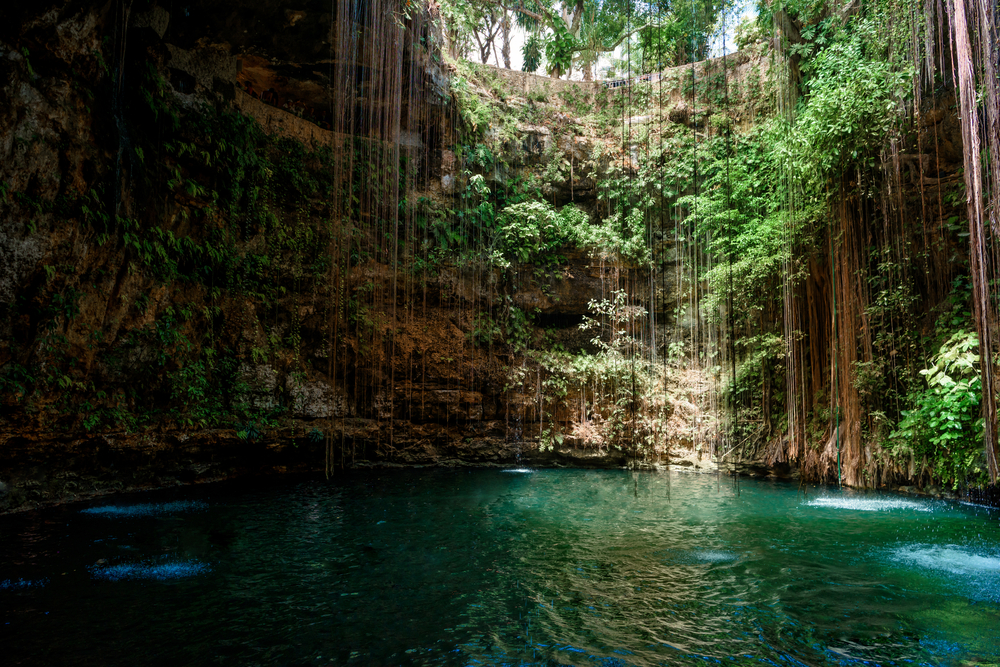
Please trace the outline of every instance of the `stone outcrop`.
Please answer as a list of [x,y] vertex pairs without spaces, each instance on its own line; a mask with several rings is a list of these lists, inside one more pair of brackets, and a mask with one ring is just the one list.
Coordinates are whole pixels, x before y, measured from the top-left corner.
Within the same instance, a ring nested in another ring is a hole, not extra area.
[[[266,1],[252,5],[220,0],[180,8],[155,2],[130,12],[113,3],[46,0],[0,8],[0,243],[0,511],[118,491],[220,479],[252,472],[323,469],[329,447],[337,465],[536,465],[621,466],[627,461],[622,451],[577,439],[541,448],[538,404],[506,386],[512,357],[506,345],[473,345],[477,322],[470,305],[502,298],[499,275],[488,278],[444,261],[419,288],[375,303],[370,333],[360,332],[357,312],[331,349],[329,262],[307,281],[290,256],[274,255],[274,297],[263,298],[247,283],[237,291],[183,273],[209,269],[189,260],[173,274],[164,273],[174,248],[211,247],[212,231],[231,224],[239,239],[225,251],[241,258],[267,256],[268,234],[240,226],[243,210],[222,211],[220,190],[227,175],[212,160],[212,137],[197,135],[183,125],[194,118],[251,117],[271,138],[298,142],[314,162],[302,169],[324,177],[317,155],[339,156],[357,140],[366,152],[394,145],[415,164],[431,156],[412,184],[443,202],[465,186],[453,150],[456,130],[447,106],[447,75],[432,51],[405,40],[407,65],[417,71],[427,106],[400,112],[422,115],[418,130],[390,136],[337,133],[335,119],[319,111],[330,92],[336,26],[329,3]],[[561,270],[533,277],[510,293],[513,306],[536,312],[578,349],[588,344],[576,327],[590,300],[603,294],[607,268],[578,253]],[[527,127],[513,167],[531,169],[552,146],[580,166],[593,151],[589,138]],[[395,294],[395,285],[415,284],[406,269],[354,258],[336,279],[353,293]],[[275,188],[271,222],[289,228],[328,229],[330,202],[319,196],[286,204]],[[558,201],[593,202],[593,180],[581,165],[570,180],[548,186]],[[211,403],[276,417],[219,421],[199,406]],[[220,360],[231,365],[223,393],[201,383],[199,373],[222,373]],[[552,94],[577,87],[576,83],[548,82],[544,90]],[[360,96],[357,114],[382,101]],[[433,44],[433,27],[421,22],[425,44]],[[377,243],[377,236],[365,230],[362,243]],[[533,92],[534,79],[524,77],[525,92]],[[163,135],[179,133],[165,149]]]
[[[338,49],[348,34],[369,45],[375,26],[338,26],[339,3],[215,0],[180,7],[153,1],[131,11],[116,3],[43,0],[0,7],[0,254],[0,512],[109,492],[222,479],[255,472],[308,471],[363,465],[519,465],[619,466],[636,464],[635,454],[602,441],[586,408],[577,420],[578,389],[550,405],[539,399],[543,374],[497,335],[498,320],[521,314],[524,340],[593,354],[595,332],[579,328],[594,301],[606,298],[625,276],[642,276],[644,269],[573,249],[559,266],[520,266],[513,272],[458,261],[433,240],[434,215],[464,209],[470,178],[434,23],[418,13],[406,20],[394,66],[408,75],[377,90],[370,62],[346,76]],[[509,106],[538,112],[546,121],[524,122],[503,143],[504,160],[479,175],[497,193],[509,179],[558,166],[538,186],[547,202],[576,205],[600,219],[597,182],[615,158],[628,173],[638,170],[636,147],[613,159],[604,149],[610,140],[585,129],[561,100],[592,110],[624,90],[487,68],[510,95]],[[670,73],[661,83],[671,102],[656,115],[632,118],[636,125],[671,123],[693,127],[706,112],[689,108],[678,87],[687,70]],[[692,446],[698,409],[692,395],[664,406],[672,430],[659,453]],[[675,325],[667,303],[678,287],[669,270],[648,305],[660,326]],[[420,239],[407,247],[384,219],[395,204]],[[762,61],[741,56],[727,63],[748,79]],[[657,235],[658,257],[676,263],[670,239]],[[719,73],[718,60],[695,66],[699,79]],[[406,176],[383,168],[399,154]],[[252,150],[232,143],[261,136]],[[500,141],[496,128],[487,128],[484,141]]]

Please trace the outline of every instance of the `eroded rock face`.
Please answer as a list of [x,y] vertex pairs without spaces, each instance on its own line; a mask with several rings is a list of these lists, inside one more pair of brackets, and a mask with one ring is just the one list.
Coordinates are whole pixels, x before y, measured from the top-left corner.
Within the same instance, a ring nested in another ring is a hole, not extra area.
[[18,229],[0,230],[0,281],[0,303],[9,304],[14,302],[19,291],[19,286],[29,281],[40,261],[48,254],[47,239],[39,237],[24,237],[18,234]]
[[[577,388],[556,405],[538,400],[543,375],[497,333],[499,320],[520,315],[524,340],[594,354],[597,331],[580,328],[592,305],[643,269],[604,260],[601,252],[569,252],[559,266],[520,266],[510,273],[457,261],[438,249],[432,212],[462,209],[470,176],[461,159],[446,70],[435,57],[434,25],[411,22],[398,56],[420,101],[401,91],[389,105],[362,66],[351,90],[334,91],[339,40],[368,30],[346,31],[333,19],[340,5],[321,2],[206,0],[184,6],[151,2],[129,14],[114,2],[41,1],[0,6],[0,220],[0,511],[116,491],[220,479],[253,472],[321,470],[326,465],[512,465],[622,466],[631,461],[624,450],[604,444]],[[494,191],[515,174],[555,165],[540,187],[546,201],[599,214],[597,179],[611,158],[597,158],[600,137],[584,134],[576,120],[561,113],[549,124],[525,123],[504,148],[506,161],[482,176]],[[954,114],[929,109],[922,119],[923,145],[939,144],[938,186],[954,178],[961,155]],[[592,103],[597,87],[505,72],[525,109],[547,96],[570,93]],[[668,269],[645,303],[661,327],[694,327],[696,313],[674,316],[677,273]],[[699,407],[687,398],[663,405],[673,447],[693,447]],[[662,116],[634,116],[634,125],[673,122],[692,130],[705,127],[705,109],[691,107],[676,87]],[[237,140],[268,136],[265,164],[210,135],[224,123],[247,129]],[[392,207],[423,206],[422,199],[434,205],[406,220],[423,238],[408,248],[383,214]],[[399,193],[368,186],[398,180],[381,170],[387,149],[411,165]],[[671,236],[654,231],[655,255],[667,268],[679,262]],[[625,173],[638,171],[641,153],[632,145],[618,158]],[[728,66],[748,71],[753,62],[736,58]]]
[[[277,256],[272,267],[279,288],[265,300],[241,274],[243,263],[205,279],[207,253],[165,272],[162,248],[212,244],[241,261],[265,256],[276,232],[252,227],[242,206],[222,211],[220,193],[230,175],[215,164],[227,151],[183,125],[197,118],[253,118],[271,137],[298,141],[313,161],[302,170],[323,174],[317,155],[343,147],[335,119],[308,110],[329,102],[332,53],[339,33],[328,2],[208,0],[181,7],[153,2],[130,12],[111,2],[44,1],[5,4],[0,12],[0,219],[0,512],[103,493],[225,478],[250,472],[323,469],[329,451],[338,465],[623,465],[623,453],[572,441],[542,452],[537,404],[508,387],[511,354],[505,344],[472,343],[478,326],[472,304],[490,304],[504,295],[498,274],[484,275],[443,262],[430,278],[357,257],[335,278],[349,297],[363,286],[385,296],[367,317],[352,310],[343,330],[331,326],[330,307],[351,308],[330,285],[331,261],[312,270],[324,280],[308,280],[292,256]],[[423,164],[412,184],[447,199],[465,187],[455,157],[446,73],[431,52],[433,26],[423,22],[422,39],[405,38],[405,57],[422,74],[423,108],[402,107],[401,117],[421,113],[418,129],[387,137],[365,129],[366,149],[392,140],[411,164]],[[580,255],[562,272],[525,281],[513,298],[578,337],[577,318],[601,291],[602,269]],[[318,195],[286,203],[276,189],[268,224],[285,230],[302,223],[314,231],[329,228],[330,202]],[[539,132],[525,135],[525,165],[552,141],[575,163],[591,153],[586,139]],[[587,201],[587,174],[582,170],[556,186],[555,199]],[[208,370],[230,378],[223,392],[199,382]],[[379,100],[359,95],[359,119]],[[236,415],[238,405],[246,416],[217,421],[213,409]],[[395,299],[396,285],[408,285],[407,297]],[[281,103],[261,98],[271,88]],[[219,286],[239,279],[240,291]]]

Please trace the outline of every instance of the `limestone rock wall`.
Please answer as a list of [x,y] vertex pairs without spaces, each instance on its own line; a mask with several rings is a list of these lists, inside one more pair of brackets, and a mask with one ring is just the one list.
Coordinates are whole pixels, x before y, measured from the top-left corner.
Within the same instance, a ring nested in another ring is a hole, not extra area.
[[[335,251],[348,236],[362,249],[378,237],[332,215],[338,161],[351,137],[334,132],[335,119],[318,111],[330,89],[330,52],[337,31],[329,3],[270,0],[252,4],[213,0],[180,7],[154,2],[131,4],[45,0],[0,7],[0,267],[0,511],[124,490],[219,479],[259,471],[321,470],[331,450],[338,466],[375,464],[438,465],[623,465],[624,454],[578,440],[540,450],[538,413],[530,399],[508,388],[508,348],[473,345],[477,306],[502,303],[499,279],[445,263],[417,282],[411,270]],[[454,163],[455,127],[446,96],[446,72],[429,47],[414,48],[407,37],[407,62],[416,64],[427,99],[419,132],[392,137],[368,136],[364,147],[398,143],[403,154],[425,163],[413,186],[446,204],[462,177]],[[512,300],[518,307],[569,320],[563,328],[572,337],[589,300],[603,294],[606,269],[579,254],[560,272],[526,278]],[[524,165],[552,140],[573,160],[582,161],[591,148],[586,137],[554,138],[541,126],[524,132]],[[558,199],[592,199],[585,170],[553,190]],[[361,290],[376,290],[370,330],[348,301]],[[226,128],[262,147],[264,167],[220,133]],[[336,329],[331,309],[348,313],[344,329]],[[404,298],[393,290],[399,284],[411,285]],[[271,88],[282,103],[261,98]],[[433,44],[433,25],[423,35]]]

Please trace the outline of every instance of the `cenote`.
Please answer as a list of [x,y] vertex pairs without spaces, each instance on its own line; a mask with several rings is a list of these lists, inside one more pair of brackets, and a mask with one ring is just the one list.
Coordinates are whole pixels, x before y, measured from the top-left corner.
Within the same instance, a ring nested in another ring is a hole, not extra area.
[[1000,540],[996,510],[953,502],[753,480],[740,483],[708,474],[565,470],[439,470],[352,471],[328,481],[315,478],[213,485],[61,506],[0,519],[0,588],[5,664],[98,665],[157,664],[702,665],[971,665],[1000,663]]
[[1000,0],[170,0],[0,0],[0,667],[11,665],[463,665],[930,665],[1000,667],[1000,509],[1000,484]]

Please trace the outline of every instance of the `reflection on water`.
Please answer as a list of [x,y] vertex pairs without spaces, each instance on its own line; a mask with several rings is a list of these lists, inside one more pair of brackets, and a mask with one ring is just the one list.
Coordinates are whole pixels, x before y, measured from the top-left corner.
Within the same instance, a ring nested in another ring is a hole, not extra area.
[[81,510],[82,514],[115,518],[131,518],[203,510],[208,508],[206,503],[198,501],[176,501],[172,502],[154,504],[112,505],[96,506]]
[[191,664],[636,665],[769,664],[810,665],[882,664],[969,665],[1000,662],[1000,607],[994,594],[1000,581],[1000,540],[994,511],[944,503],[856,493],[803,497],[795,487],[748,481],[737,491],[713,476],[601,471],[507,469],[362,472],[323,481],[285,482],[266,487],[203,486],[85,510],[69,506],[0,519],[0,631],[17,640],[4,643],[12,663],[74,665]]
[[122,563],[110,566],[96,566],[91,569],[94,578],[110,581],[141,580],[150,580],[165,581],[194,576],[207,573],[210,569],[206,564],[193,560],[187,561],[155,563]]
[[16,590],[44,586],[48,581],[44,579],[42,580],[33,580],[17,579],[15,580],[8,579],[0,581],[0,590]]

